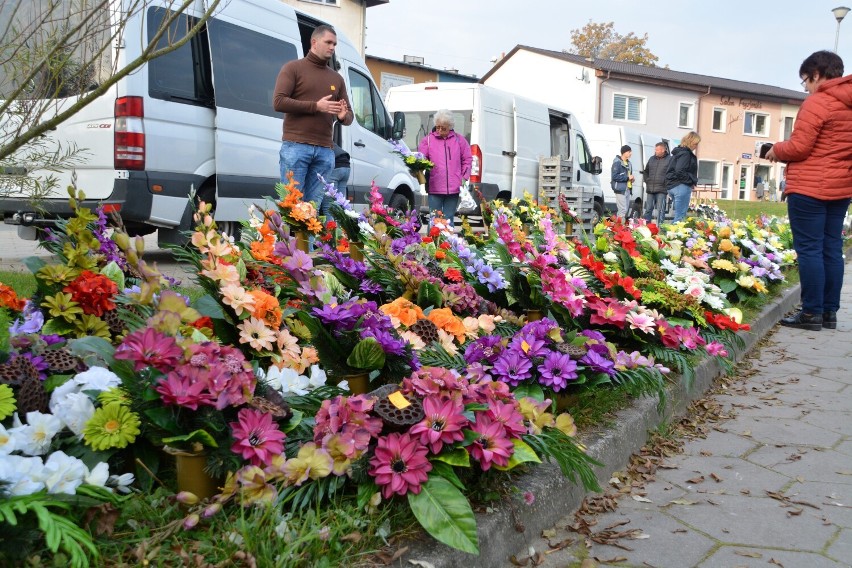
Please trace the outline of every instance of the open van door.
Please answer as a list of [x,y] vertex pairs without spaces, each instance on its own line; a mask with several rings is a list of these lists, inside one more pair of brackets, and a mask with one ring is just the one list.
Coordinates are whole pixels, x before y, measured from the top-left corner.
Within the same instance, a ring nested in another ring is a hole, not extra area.
[[274,12],[252,3],[240,3],[239,20],[226,7],[219,16],[208,23],[208,29],[215,101],[216,220],[220,222],[245,219],[249,204],[254,203],[262,207],[266,196],[275,196],[274,186],[280,179],[278,159],[281,144],[282,116],[273,110],[272,103],[275,79],[283,64],[299,57],[296,39],[281,36],[287,29],[297,33],[296,19],[284,12]]
[[[511,157],[513,161],[512,176],[512,197],[523,197],[523,192],[537,193],[539,170],[539,162],[544,144],[549,143],[550,135],[549,116],[545,107],[540,103],[520,98],[513,98],[513,147]],[[538,194],[533,196],[538,199]]]

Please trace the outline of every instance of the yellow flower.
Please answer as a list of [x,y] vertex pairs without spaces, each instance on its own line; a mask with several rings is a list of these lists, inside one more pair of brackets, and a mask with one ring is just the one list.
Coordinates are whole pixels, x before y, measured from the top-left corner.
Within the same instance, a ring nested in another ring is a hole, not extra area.
[[333,466],[333,459],[325,450],[318,448],[315,443],[311,442],[303,445],[299,450],[297,457],[287,461],[283,467],[282,470],[289,482],[294,485],[298,486],[310,478],[315,480],[326,477],[331,474]]
[[247,466],[238,473],[238,480],[240,484],[240,495],[243,506],[247,506],[262,502],[270,503],[275,499],[277,492],[275,488],[267,482],[266,475],[262,469],[256,466]]
[[577,432],[577,428],[575,424],[572,416],[568,413],[563,413],[556,417],[556,428],[564,433],[570,437],[574,437]]
[[737,266],[728,260],[724,259],[717,259],[711,262],[712,268],[719,270],[723,270],[732,273],[737,273]]

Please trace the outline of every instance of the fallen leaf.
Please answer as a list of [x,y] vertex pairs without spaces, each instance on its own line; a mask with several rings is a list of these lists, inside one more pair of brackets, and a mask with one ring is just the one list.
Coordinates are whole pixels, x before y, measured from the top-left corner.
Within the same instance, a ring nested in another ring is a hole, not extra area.
[[800,476],[797,476],[796,479],[798,482],[802,483],[806,482],[805,481],[804,477]]
[[652,503],[654,502],[649,499],[638,495],[632,495],[632,499],[639,502],[648,503]]
[[[622,562],[629,560],[625,557],[618,556],[610,559],[601,559],[597,557],[594,557],[594,560],[600,563],[607,564],[612,564]],[[585,567],[581,565],[581,568],[587,568]],[[594,568],[593,567],[588,568]]]
[[354,532],[343,536],[339,539],[342,541],[347,541],[357,543],[363,538],[362,534],[358,532]]
[[610,484],[616,486],[620,485],[621,484],[621,480],[616,477],[612,477],[609,481]]
[[685,529],[675,529],[670,532],[674,533],[685,533],[689,532]]
[[838,474],[841,475],[852,476],[852,470],[840,470],[835,472]]
[[435,566],[431,563],[426,561],[416,560],[408,560],[409,564],[420,567],[421,568],[435,568]]
[[750,495],[750,490],[748,489],[741,489],[740,492],[741,494],[746,495]]
[[687,483],[693,484],[697,484],[701,483],[705,480],[705,476],[699,476],[687,480]]
[[800,515],[803,511],[803,509],[798,508],[796,509],[791,509],[787,511],[787,515],[790,516],[796,516]]
[[519,558],[512,554],[509,558],[510,562],[515,566],[523,567],[528,566],[531,559],[529,556],[523,556]]
[[589,558],[584,558],[580,565],[580,568],[597,568],[597,563],[593,560]]
[[626,520],[619,521],[608,526],[603,529],[604,530],[611,530],[620,526],[623,526],[632,522],[628,519]]
[[700,455],[707,457],[711,456],[714,454],[710,451],[704,450],[700,452]]
[[753,558],[762,558],[762,554],[756,552],[752,552],[735,550],[735,554],[746,557]]
[[771,559],[767,562],[770,564],[773,564],[783,568],[784,565],[779,561],[773,558],[769,558]]
[[740,435],[747,437],[752,437],[751,431],[749,430],[748,430],[744,432]]
[[685,499],[677,499],[670,501],[670,503],[678,505],[694,505],[697,503],[696,502]]
[[718,483],[723,481],[723,478],[714,473],[711,473],[710,476],[712,479]]
[[548,539],[555,537],[557,533],[556,529],[546,529],[548,530],[543,530],[541,534],[542,537]]

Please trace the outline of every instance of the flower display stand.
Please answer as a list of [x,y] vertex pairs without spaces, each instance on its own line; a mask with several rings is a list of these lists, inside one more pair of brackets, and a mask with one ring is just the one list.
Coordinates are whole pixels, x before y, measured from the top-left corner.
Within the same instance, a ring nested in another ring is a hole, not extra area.
[[544,318],[544,312],[539,309],[525,309],[526,318],[528,322],[539,321]]
[[177,492],[186,491],[191,492],[201,499],[209,498],[219,492],[219,482],[205,471],[207,456],[206,452],[185,450],[164,446],[164,452],[175,457]]
[[349,244],[349,255],[352,260],[360,262],[364,261],[363,243],[356,241],[351,241]]
[[347,381],[351,394],[354,395],[365,394],[370,391],[369,373],[365,372],[355,374],[343,375],[341,379]]
[[310,252],[309,251],[309,236],[308,231],[300,230],[295,231],[296,243],[296,249],[306,253]]

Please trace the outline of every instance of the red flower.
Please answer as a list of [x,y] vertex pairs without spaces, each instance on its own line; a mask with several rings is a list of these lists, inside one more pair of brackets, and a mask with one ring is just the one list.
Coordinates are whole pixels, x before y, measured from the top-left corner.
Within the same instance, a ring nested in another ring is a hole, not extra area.
[[328,230],[332,230],[337,228],[337,223],[333,220],[329,220],[326,224],[326,229]]
[[283,451],[283,441],[286,435],[279,430],[273,421],[272,415],[255,409],[243,408],[238,412],[238,422],[230,422],[232,433],[236,441],[231,447],[231,451],[240,455],[245,459],[250,460],[251,464],[257,466],[268,465],[274,456],[280,455]]
[[433,238],[428,236],[424,237],[422,237],[421,240],[422,243],[427,244],[433,242]]
[[114,355],[115,359],[134,361],[134,371],[140,371],[150,366],[164,373],[171,371],[181,360],[184,354],[183,349],[179,347],[175,339],[152,328],[148,327],[129,334],[116,349]]
[[103,275],[86,270],[62,290],[71,295],[73,300],[79,304],[85,314],[101,317],[106,312],[115,308],[116,306],[112,299],[118,292],[117,284]]
[[192,328],[195,328],[200,330],[206,328],[213,330],[213,324],[212,319],[208,316],[204,316],[199,318],[190,324]]
[[451,282],[462,282],[463,277],[459,269],[452,267],[450,267],[445,270],[444,277]]
[[438,237],[440,234],[440,230],[437,226],[433,226],[430,228],[429,235],[432,237]]
[[432,469],[432,465],[426,457],[427,448],[408,434],[391,433],[387,437],[378,439],[378,444],[371,460],[369,473],[373,476],[376,484],[381,487],[383,497],[389,500],[394,494],[403,495],[409,493],[419,494],[422,483],[428,479],[428,472]]
[[444,250],[449,250],[451,247],[450,243],[446,241],[444,241],[440,243],[439,247]]

